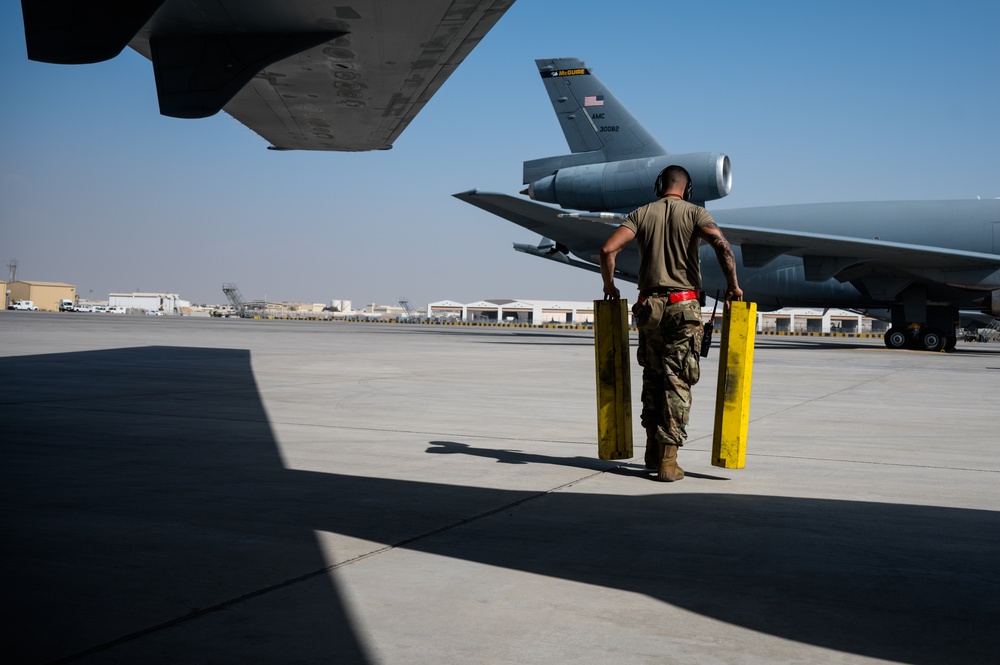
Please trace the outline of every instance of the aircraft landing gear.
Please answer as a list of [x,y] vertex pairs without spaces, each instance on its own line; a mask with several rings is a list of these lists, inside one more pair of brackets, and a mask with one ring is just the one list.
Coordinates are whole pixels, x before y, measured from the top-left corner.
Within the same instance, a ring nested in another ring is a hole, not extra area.
[[927,351],[941,351],[945,345],[946,341],[944,336],[940,334],[940,332],[933,328],[928,328],[923,331],[919,338],[920,348]]
[[884,342],[887,348],[894,349],[901,349],[905,348],[930,351],[953,350],[957,342],[957,336],[946,337],[936,328],[913,326],[906,328],[898,327],[891,327],[884,335]]
[[910,338],[906,329],[891,327],[884,335],[884,341],[887,348],[894,349],[901,349],[906,348],[909,344]]
[[892,325],[884,335],[885,346],[891,349],[909,349],[931,351],[951,351],[955,349],[957,342],[956,322],[958,318],[958,311],[954,307],[938,305],[925,305],[927,295],[915,290],[911,295],[917,296],[908,309],[903,303],[892,306]]

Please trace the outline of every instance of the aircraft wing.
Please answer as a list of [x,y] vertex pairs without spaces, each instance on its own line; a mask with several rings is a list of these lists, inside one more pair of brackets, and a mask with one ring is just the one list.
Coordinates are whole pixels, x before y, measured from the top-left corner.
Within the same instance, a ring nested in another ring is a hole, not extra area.
[[726,211],[717,211],[712,214],[729,241],[741,247],[742,260],[745,267],[761,267],[781,254],[802,257],[807,281],[824,281],[832,277],[846,281],[887,274],[908,275],[921,280],[975,288],[985,276],[1000,269],[1000,255],[929,246],[827,234],[754,227],[726,223]]
[[781,253],[798,256],[817,255],[836,257],[855,258],[859,260],[874,261],[887,266],[897,267],[974,268],[987,267],[1000,268],[1000,255],[981,253],[902,243],[862,239],[834,235],[732,225],[719,221],[723,211],[716,211],[713,215],[729,241],[735,245],[770,247]]
[[515,0],[362,0],[341,4],[318,0],[104,0],[100,5],[89,0],[22,0],[29,59],[47,62],[83,63],[107,60],[129,45],[153,62],[161,114],[177,117],[206,117],[223,109],[279,149],[354,151],[387,149]]

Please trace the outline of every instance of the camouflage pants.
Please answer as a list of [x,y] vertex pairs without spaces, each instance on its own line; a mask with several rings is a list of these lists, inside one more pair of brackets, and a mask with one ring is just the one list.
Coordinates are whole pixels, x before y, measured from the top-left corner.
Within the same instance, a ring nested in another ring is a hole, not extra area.
[[666,306],[658,326],[644,329],[640,328],[639,337],[638,360],[643,369],[641,425],[647,430],[656,427],[656,438],[661,442],[682,446],[687,437],[686,431],[692,402],[691,388],[700,378],[700,348],[704,331],[701,316],[700,304],[696,299]]

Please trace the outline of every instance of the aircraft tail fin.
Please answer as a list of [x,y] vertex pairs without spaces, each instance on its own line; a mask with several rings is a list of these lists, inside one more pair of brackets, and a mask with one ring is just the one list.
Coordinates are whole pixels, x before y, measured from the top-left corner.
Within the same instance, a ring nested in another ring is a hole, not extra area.
[[600,153],[601,161],[614,161],[667,154],[654,138],[592,72],[582,60],[576,58],[536,59],[537,66],[572,153]]

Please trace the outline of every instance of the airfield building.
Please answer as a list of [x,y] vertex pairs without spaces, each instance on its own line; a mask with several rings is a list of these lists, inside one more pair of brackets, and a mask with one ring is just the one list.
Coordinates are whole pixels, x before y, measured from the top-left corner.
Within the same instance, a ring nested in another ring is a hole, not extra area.
[[3,290],[7,298],[4,307],[16,300],[31,300],[40,311],[58,311],[60,301],[64,299],[73,300],[76,296],[76,289],[74,285],[56,282],[49,282],[19,280],[6,283]]
[[190,308],[190,302],[180,299],[179,294],[161,293],[110,293],[108,305],[114,307],[124,307],[126,311],[137,310],[144,310],[148,312],[159,312],[165,315],[181,314],[181,308]]

